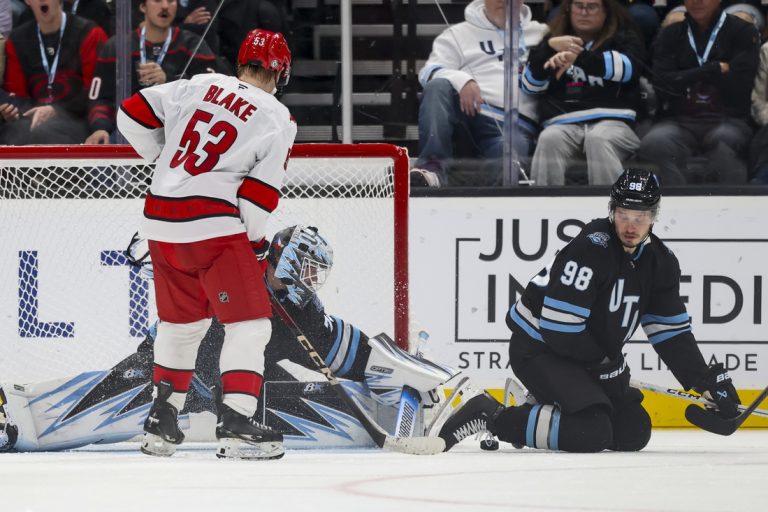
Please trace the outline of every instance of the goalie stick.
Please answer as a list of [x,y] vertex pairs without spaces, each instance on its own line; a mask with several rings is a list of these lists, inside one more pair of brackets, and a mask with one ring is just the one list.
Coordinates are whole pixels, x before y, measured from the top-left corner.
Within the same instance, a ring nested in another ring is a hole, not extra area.
[[768,385],[758,396],[755,400],[738,415],[732,418],[724,418],[712,411],[701,408],[694,405],[690,405],[686,408],[685,415],[686,419],[696,426],[704,430],[720,435],[727,436],[734,433],[768,396]]
[[376,423],[347,392],[304,334],[300,328],[275,296],[270,293],[270,299],[275,310],[284,321],[320,372],[324,375],[334,390],[342,400],[346,404],[374,441],[379,448],[397,452],[421,455],[429,455],[442,452],[445,448],[445,441],[439,437],[399,437],[391,436]]
[[[656,393],[663,394],[676,398],[682,399],[691,402],[710,408],[717,408],[716,404],[702,396],[673,388],[664,387],[631,379],[630,386],[638,389],[651,391]],[[768,417],[768,410],[760,409],[754,409],[751,413],[757,416]],[[740,412],[746,411],[749,407],[742,405],[736,406]]]

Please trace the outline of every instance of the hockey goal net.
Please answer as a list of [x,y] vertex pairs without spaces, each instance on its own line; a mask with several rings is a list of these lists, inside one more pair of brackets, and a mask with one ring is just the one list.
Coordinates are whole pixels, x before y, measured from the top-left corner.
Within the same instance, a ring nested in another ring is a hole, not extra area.
[[[127,146],[39,146],[35,147],[0,147],[0,378],[20,382],[61,377],[88,370],[108,368],[133,351],[155,318],[152,283],[126,261],[125,249],[138,226],[153,167],[141,159]],[[270,222],[269,235],[287,226],[299,223],[317,226],[334,249],[334,268],[320,294],[328,312],[346,319],[372,335],[384,331],[393,334],[404,347],[407,343],[408,161],[406,150],[388,144],[297,144],[293,148],[280,203]]]

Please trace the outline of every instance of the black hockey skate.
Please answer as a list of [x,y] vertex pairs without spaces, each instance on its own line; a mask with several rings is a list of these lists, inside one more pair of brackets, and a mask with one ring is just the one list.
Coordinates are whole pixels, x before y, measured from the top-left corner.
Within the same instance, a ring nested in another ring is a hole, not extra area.
[[473,397],[447,420],[440,431],[439,435],[445,442],[447,451],[456,444],[468,437],[489,431],[489,425],[498,413],[503,410],[503,406],[487,393],[484,392]]
[[178,424],[178,412],[176,408],[167,402],[173,391],[171,384],[162,380],[158,385],[158,395],[154,401],[144,425],[145,433],[142,442],[141,451],[146,454],[156,456],[171,456],[176,450],[177,445],[181,444],[184,439],[184,435]]
[[18,438],[18,428],[16,425],[12,424],[6,409],[7,399],[1,387],[0,390],[0,453],[10,451],[14,448]]
[[257,422],[251,417],[240,414],[226,405],[220,404],[220,412],[216,430],[216,436],[219,441],[216,454],[218,458],[228,458],[254,460],[280,459],[284,454],[283,435],[267,426]]

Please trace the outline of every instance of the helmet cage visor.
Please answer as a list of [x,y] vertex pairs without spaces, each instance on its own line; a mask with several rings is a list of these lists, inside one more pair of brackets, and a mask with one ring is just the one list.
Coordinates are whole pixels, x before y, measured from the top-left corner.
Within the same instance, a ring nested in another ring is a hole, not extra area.
[[275,268],[275,275],[285,286],[288,299],[299,307],[304,306],[325,283],[332,267],[333,253],[325,240],[312,228],[297,227],[282,250]]

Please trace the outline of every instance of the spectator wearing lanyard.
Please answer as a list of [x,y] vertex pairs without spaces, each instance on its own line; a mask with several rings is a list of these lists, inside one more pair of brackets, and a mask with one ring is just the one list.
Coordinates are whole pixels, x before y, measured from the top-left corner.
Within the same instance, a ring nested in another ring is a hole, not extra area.
[[[27,0],[36,20],[25,23],[12,31],[6,45],[6,71],[3,88],[18,99],[21,115],[16,119],[6,119],[6,123],[0,129],[0,142],[7,144],[67,144],[82,143],[87,136],[87,124],[85,118],[87,102],[87,94],[91,84],[98,46],[108,39],[103,30],[91,21],[64,13],[60,2],[53,0]],[[7,104],[2,103],[0,110]]]
[[[179,78],[200,38],[191,32],[172,26],[176,13],[178,3],[174,0],[141,0],[139,7],[144,16],[143,22],[132,34],[132,65],[131,92],[134,93],[147,86],[162,84]],[[110,142],[110,136],[115,132],[115,84],[116,38],[112,37],[104,46],[99,54],[96,67],[94,84],[90,92],[90,100],[88,119],[91,132],[86,141],[87,144],[105,144]],[[186,77],[201,73],[217,70],[216,58],[204,40],[186,71]]]

